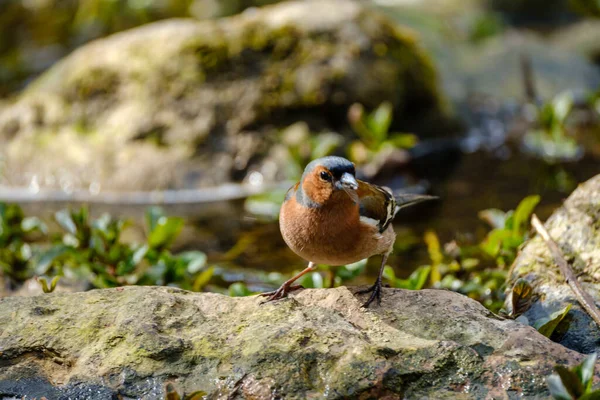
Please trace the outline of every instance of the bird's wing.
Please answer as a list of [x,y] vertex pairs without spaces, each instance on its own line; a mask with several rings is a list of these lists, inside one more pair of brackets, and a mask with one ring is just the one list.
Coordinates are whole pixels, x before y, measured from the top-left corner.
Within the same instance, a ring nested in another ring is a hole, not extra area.
[[359,180],[359,186],[357,190],[359,201],[359,210],[361,221],[377,226],[380,232],[384,232],[392,221],[396,211],[396,202],[392,193],[385,188],[367,183]]
[[290,187],[286,193],[284,200],[284,201],[288,201],[296,192],[299,186],[299,182],[297,182],[294,186]]

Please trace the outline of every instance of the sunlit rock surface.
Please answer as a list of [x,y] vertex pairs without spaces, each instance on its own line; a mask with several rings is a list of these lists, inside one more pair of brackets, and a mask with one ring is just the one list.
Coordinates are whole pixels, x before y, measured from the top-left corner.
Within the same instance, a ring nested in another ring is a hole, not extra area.
[[385,289],[382,305],[366,311],[359,307],[364,299],[355,297],[349,288],[304,290],[284,300],[261,305],[258,297],[233,298],[211,293],[198,294],[166,287],[127,287],[78,293],[62,293],[30,297],[0,298],[0,395],[85,398],[92,393],[98,398],[131,398],[164,399],[165,383],[171,383],[181,396],[201,390],[213,398],[249,399],[364,398],[451,398],[470,399],[518,397],[537,398],[549,396],[544,379],[556,364],[573,365],[583,360],[581,355],[549,340],[530,327],[511,320],[502,320],[474,301],[456,293],[438,290],[413,291]]
[[412,32],[396,26],[383,16],[354,2],[338,0],[288,2],[249,11],[237,16],[213,21],[182,19],[162,21],[120,33],[85,45],[60,62],[31,84],[13,103],[0,110],[0,134],[3,184],[61,188],[67,191],[79,188],[130,190],[211,186],[243,178],[250,169],[258,169],[266,175],[278,173],[278,165],[265,167],[262,163],[273,143],[280,141],[276,128],[307,119],[315,129],[334,129],[346,124],[346,107],[357,101],[373,108],[385,100],[394,103],[397,121],[440,114],[440,104],[436,75],[428,57],[420,49]]
[[[551,338],[569,348],[586,353],[600,351],[600,330],[593,320],[580,306],[556,265],[546,245],[538,235],[527,243],[514,263],[508,283],[510,289],[519,278],[525,278],[533,286],[536,299],[524,315],[532,326],[537,321],[547,317],[551,314],[564,308],[569,303],[573,305],[563,321],[559,324]],[[600,304],[600,174],[578,187],[565,202],[548,220],[545,225],[552,237],[557,243],[585,290],[596,300],[596,305]]]

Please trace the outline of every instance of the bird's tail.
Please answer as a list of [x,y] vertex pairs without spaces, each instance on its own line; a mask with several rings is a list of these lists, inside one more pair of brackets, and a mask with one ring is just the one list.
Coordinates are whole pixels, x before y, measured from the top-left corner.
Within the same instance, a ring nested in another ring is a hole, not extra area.
[[396,212],[401,209],[426,201],[438,199],[439,197],[435,196],[416,194],[402,193],[397,194],[393,194],[396,201]]

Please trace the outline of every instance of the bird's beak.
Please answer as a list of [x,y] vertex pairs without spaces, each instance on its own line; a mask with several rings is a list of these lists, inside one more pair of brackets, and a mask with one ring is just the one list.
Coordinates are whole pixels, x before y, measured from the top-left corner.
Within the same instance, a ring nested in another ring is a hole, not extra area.
[[349,173],[344,173],[339,180],[335,184],[336,188],[342,190],[351,198],[354,203],[358,203],[358,195],[356,191],[358,188],[358,183],[353,175]]
[[341,177],[337,183],[338,189],[347,190],[357,190],[358,188],[358,184],[355,178],[352,174],[345,172]]

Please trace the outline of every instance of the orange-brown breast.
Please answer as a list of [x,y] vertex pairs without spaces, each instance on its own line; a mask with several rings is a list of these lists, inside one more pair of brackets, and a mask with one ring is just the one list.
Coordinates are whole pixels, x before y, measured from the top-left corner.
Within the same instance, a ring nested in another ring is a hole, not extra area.
[[319,207],[307,207],[297,203],[294,191],[283,205],[280,214],[280,228],[284,239],[290,248],[297,254],[308,261],[331,265],[346,265],[374,255],[390,253],[395,239],[395,235],[391,226],[381,234],[376,226],[361,222],[359,212],[359,205],[353,202],[347,194],[341,191],[334,191],[327,202]]

